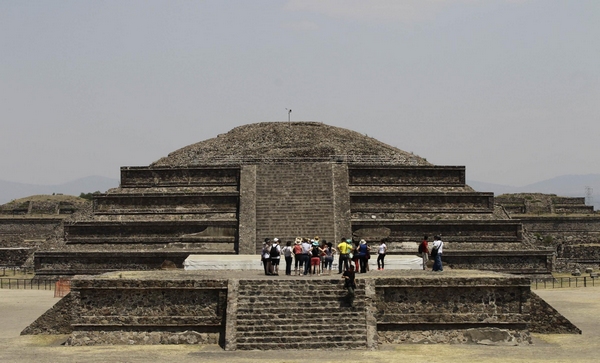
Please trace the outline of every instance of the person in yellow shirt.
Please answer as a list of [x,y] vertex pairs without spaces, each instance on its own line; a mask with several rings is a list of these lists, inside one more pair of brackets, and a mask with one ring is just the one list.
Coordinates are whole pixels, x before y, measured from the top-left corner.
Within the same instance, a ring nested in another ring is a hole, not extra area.
[[346,238],[342,238],[340,243],[338,245],[338,250],[340,254],[338,264],[338,270],[339,270],[338,274],[342,274],[342,272],[347,270],[348,269],[349,261],[350,260],[349,255],[352,250],[352,245],[349,244],[347,239]]

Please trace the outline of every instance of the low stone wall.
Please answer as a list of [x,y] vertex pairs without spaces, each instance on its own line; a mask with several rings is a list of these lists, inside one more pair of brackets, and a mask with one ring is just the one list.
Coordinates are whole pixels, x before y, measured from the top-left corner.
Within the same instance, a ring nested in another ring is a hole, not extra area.
[[432,212],[439,213],[492,213],[494,208],[494,202],[493,193],[449,193],[445,192],[435,193],[408,193],[386,192],[352,192],[350,195],[351,209],[352,213],[378,213],[393,212],[400,213],[404,212],[415,213],[415,212],[424,213]]
[[[336,347],[355,344],[354,348],[376,348],[378,343],[466,343],[515,345],[531,343],[529,331],[544,333],[581,333],[578,329],[531,291],[528,278],[481,271],[447,271],[442,274],[411,270],[363,277],[359,279],[353,306],[349,305],[340,279],[322,278],[299,280],[285,277],[278,279],[255,277],[240,279],[235,273],[186,271],[140,272],[117,272],[96,276],[80,276],[73,279],[69,295],[26,330],[22,334],[56,334],[60,332],[44,326],[59,326],[63,335],[66,321],[72,331],[68,345],[123,344],[220,344],[229,349],[258,349],[323,348],[322,343],[298,338],[311,335],[325,337]],[[309,325],[297,315],[299,311],[307,316],[322,309]],[[329,322],[342,317],[346,328],[332,327]]]
[[52,308],[47,311],[21,332],[21,335],[50,335],[69,334],[73,332],[73,315],[75,312],[75,307],[73,304],[72,294],[69,293],[58,301]]
[[440,186],[465,186],[465,166],[417,166],[413,167],[407,166],[402,166],[398,167],[392,166],[379,167],[375,166],[368,166],[350,165],[349,169],[350,185],[418,185],[427,186],[431,185]]
[[[422,240],[423,235],[427,235],[438,234],[442,236],[445,242],[458,243],[481,243],[500,242],[505,243],[510,242],[519,243],[522,239],[522,228],[520,223],[510,220],[498,220],[494,221],[484,220],[432,220],[418,221],[406,220],[352,219],[352,226],[353,233],[364,234],[361,230],[388,229],[388,235],[385,241],[394,242],[416,242]],[[368,241],[368,233],[366,236]]]
[[529,288],[529,279],[504,275],[482,274],[473,273],[469,278],[464,276],[412,278],[376,279],[377,322],[380,342],[395,343],[463,343],[489,341],[494,344],[517,344],[531,343],[527,329],[530,308],[528,304]]
[[73,315],[73,333],[67,342],[68,345],[113,344],[214,344],[224,338],[224,325],[227,300],[227,280],[210,279],[212,280],[194,279],[188,274],[176,271],[139,275],[134,272],[113,273],[94,277],[81,277],[72,280],[71,291],[74,306]]
[[39,251],[34,254],[34,263],[36,276],[45,277],[63,277],[77,275],[91,275],[114,271],[137,271],[160,270],[163,263],[168,260],[174,263],[177,268],[183,268],[183,263],[188,256],[196,251],[159,251],[153,252],[139,251],[90,252],[52,251]]
[[404,330],[400,331],[394,330],[389,331],[384,328],[379,331],[378,339],[380,343],[397,344],[405,344],[409,343],[418,344],[471,344],[494,345],[524,345],[532,343],[531,337],[527,331],[510,329],[490,328],[472,328],[456,330],[456,329],[411,330]]
[[536,294],[534,292],[530,292],[529,300],[530,306],[530,310],[535,313],[531,313],[530,330],[532,332],[546,334],[580,334],[583,332],[573,324],[550,305]]
[[554,269],[554,252],[550,250],[544,251],[528,251],[460,251],[444,250],[442,260],[445,265],[453,269],[457,269],[495,271],[508,273],[538,275],[541,274],[550,274]]
[[33,253],[34,249],[30,248],[0,248],[0,265],[9,266],[21,266],[25,263],[29,256]]
[[238,185],[239,181],[239,167],[226,167],[210,166],[208,167],[194,167],[186,168],[182,167],[172,168],[134,167],[121,167],[121,187],[146,187],[169,186],[205,186],[216,185],[220,186],[227,185]]
[[94,196],[94,214],[180,214],[189,213],[204,214],[237,213],[238,203],[238,192],[205,192],[203,193],[189,194],[167,193],[160,194],[156,193],[134,194],[127,193],[121,194],[105,194]]

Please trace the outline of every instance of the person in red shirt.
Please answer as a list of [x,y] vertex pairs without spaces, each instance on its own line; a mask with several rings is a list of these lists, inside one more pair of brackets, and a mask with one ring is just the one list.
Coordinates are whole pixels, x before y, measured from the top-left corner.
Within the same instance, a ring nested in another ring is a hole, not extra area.
[[423,240],[419,246],[419,253],[421,254],[423,263],[423,270],[426,270],[427,266],[427,263],[429,259],[428,239],[428,235],[425,235]]

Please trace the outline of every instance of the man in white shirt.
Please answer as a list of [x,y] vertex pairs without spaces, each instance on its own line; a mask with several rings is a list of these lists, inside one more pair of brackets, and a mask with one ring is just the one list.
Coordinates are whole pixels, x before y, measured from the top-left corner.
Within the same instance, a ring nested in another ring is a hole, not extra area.
[[442,260],[443,247],[443,243],[440,236],[435,236],[434,241],[432,245],[431,254],[434,259],[433,271],[439,271],[439,272],[443,271]]

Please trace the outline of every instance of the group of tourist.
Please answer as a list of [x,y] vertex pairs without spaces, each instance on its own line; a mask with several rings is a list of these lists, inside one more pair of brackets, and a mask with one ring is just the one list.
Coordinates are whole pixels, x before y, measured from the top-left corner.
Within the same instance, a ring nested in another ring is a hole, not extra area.
[[[282,256],[285,260],[285,275],[312,275],[317,276],[326,274],[331,275],[334,258],[338,253],[338,273],[341,274],[345,271],[349,270],[350,266],[358,273],[365,273],[369,271],[369,260],[371,256],[371,249],[364,239],[354,242],[350,239],[342,238],[336,249],[332,243],[321,239],[317,236],[312,239],[297,237],[293,244],[290,240],[282,247],[278,238],[271,240],[266,237],[261,254],[265,275],[279,275],[279,267]],[[377,249],[378,255],[377,262],[379,270],[383,270],[387,247],[383,241]],[[295,268],[292,273],[292,264]]]
[[[285,260],[285,274],[305,276],[309,275],[318,276],[327,274],[331,275],[334,258],[338,253],[338,275],[351,269],[357,273],[367,273],[369,269],[369,261],[371,257],[371,248],[364,239],[357,241],[350,239],[342,238],[336,249],[332,243],[322,240],[317,236],[312,239],[297,237],[293,244],[289,240],[283,248],[278,238],[270,239],[266,237],[261,254],[265,275],[279,275],[279,267],[282,256]],[[427,234],[419,246],[418,252],[422,258],[423,270],[426,270],[429,259],[433,259],[433,271],[443,271],[442,261],[443,243],[440,236],[436,235],[430,249]],[[383,270],[385,266],[385,258],[387,251],[387,245],[382,241],[377,248],[377,260],[378,270]]]

